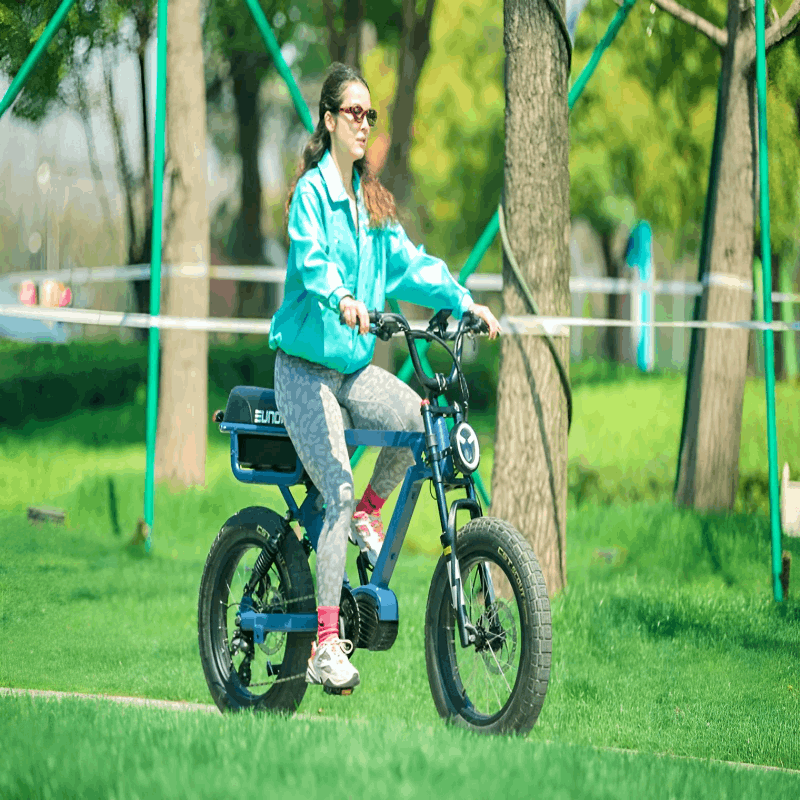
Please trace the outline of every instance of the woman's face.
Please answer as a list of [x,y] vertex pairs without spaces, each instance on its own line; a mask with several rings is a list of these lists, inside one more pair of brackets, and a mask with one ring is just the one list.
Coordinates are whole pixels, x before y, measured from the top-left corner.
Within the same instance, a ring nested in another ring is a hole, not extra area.
[[[364,156],[370,129],[366,116],[362,116],[361,121],[356,123],[353,115],[346,111],[340,111],[332,112],[328,111],[325,115],[325,123],[331,137],[331,142],[339,157],[347,157],[353,161],[359,160]],[[350,108],[359,107],[365,111],[371,109],[370,92],[361,82],[352,82],[346,86],[341,103],[342,108]]]

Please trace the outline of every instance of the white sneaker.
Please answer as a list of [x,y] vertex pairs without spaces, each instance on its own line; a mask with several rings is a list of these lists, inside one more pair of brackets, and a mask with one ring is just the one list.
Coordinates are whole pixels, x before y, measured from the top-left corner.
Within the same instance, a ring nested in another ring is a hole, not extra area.
[[352,642],[334,637],[311,649],[312,654],[308,661],[306,676],[306,682],[337,689],[351,688],[359,684],[360,680],[359,672],[350,662],[347,655],[354,650]]
[[350,540],[354,542],[366,556],[371,566],[374,567],[376,563],[385,537],[380,514],[369,515],[363,511],[354,513],[351,523]]

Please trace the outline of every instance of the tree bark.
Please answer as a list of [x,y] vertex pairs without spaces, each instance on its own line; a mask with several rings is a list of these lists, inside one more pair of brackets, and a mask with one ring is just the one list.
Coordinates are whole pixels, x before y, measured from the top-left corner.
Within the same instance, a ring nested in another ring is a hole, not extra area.
[[[259,168],[259,154],[262,126],[258,99],[261,82],[263,60],[261,56],[246,52],[241,52],[232,57],[233,91],[237,123],[238,147],[241,163],[240,200],[239,214],[234,224],[233,237],[230,250],[232,256],[239,264],[258,265],[263,262],[264,240],[262,229],[263,194]],[[243,281],[238,284],[235,315],[247,318],[270,317],[277,306],[278,285],[259,282]]]
[[[422,13],[417,13],[415,0],[403,0],[402,11],[402,28],[399,48],[396,92],[389,114],[391,121],[391,142],[387,153],[382,180],[393,194],[399,206],[412,212],[413,198],[413,184],[409,164],[409,159],[413,136],[413,126],[416,92],[423,68],[430,50],[430,32],[435,0],[426,0]],[[412,239],[419,240],[422,230],[415,214],[407,223]]]
[[[728,0],[727,43],[723,55],[720,99],[717,113],[721,116],[718,177],[715,185],[709,185],[709,224],[705,244],[708,268],[699,307],[699,319],[711,321],[736,321],[750,318],[754,224],[756,138],[754,62],[754,18],[751,4],[745,0]],[[744,330],[694,330],[675,494],[676,504],[707,510],[732,510],[737,490],[743,395],[747,369],[748,335]]]
[[[600,237],[602,250],[606,265],[606,273],[609,278],[618,279],[622,277],[621,262],[614,250],[613,243],[613,235],[610,231],[602,233]],[[605,356],[609,361],[622,362],[622,348],[623,328],[607,327],[604,335],[605,351]],[[621,295],[612,292],[607,295],[606,301],[607,307],[607,318],[616,319],[620,317],[622,308]]]
[[[505,0],[504,40],[506,52],[505,174],[504,207],[511,247],[542,314],[568,315],[570,307],[569,282],[570,262],[569,257],[568,84],[566,44],[547,4],[520,0]],[[492,514],[510,521],[531,543],[539,558],[551,596],[566,585],[567,415],[565,394],[552,356],[541,337],[507,335],[502,338],[494,462],[492,478]],[[504,304],[507,315],[530,313],[512,273],[504,261]],[[565,365],[569,364],[569,339],[558,339],[555,345]]]
[[[168,181],[170,187],[163,262],[182,267],[182,275],[165,276],[163,309],[168,316],[207,317],[209,305],[209,224],[206,194],[207,178],[206,142],[206,105],[200,20],[202,12],[200,0],[171,0],[168,22],[167,143],[169,157]],[[206,333],[165,330],[162,334],[162,360],[155,470],[156,481],[167,480],[177,486],[202,485],[205,480],[207,425],[207,363],[208,345]]]
[[[150,167],[150,152],[149,133],[147,121],[147,104],[145,62],[145,52],[149,35],[147,26],[142,23],[137,26],[139,33],[139,42],[137,50],[139,77],[142,136],[142,192],[144,211],[141,237],[129,242],[128,255],[128,264],[141,264],[149,261],[152,244],[152,179]],[[138,313],[149,313],[150,295],[150,279],[133,282]],[[142,340],[146,339],[148,334],[147,329],[137,329]]]

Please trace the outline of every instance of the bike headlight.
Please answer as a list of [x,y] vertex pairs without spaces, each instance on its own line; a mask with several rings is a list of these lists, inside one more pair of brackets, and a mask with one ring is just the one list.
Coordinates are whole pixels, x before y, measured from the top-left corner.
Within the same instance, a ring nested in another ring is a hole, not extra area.
[[473,428],[467,422],[460,422],[451,430],[450,439],[454,463],[457,469],[464,474],[469,474],[476,470],[480,462],[480,451],[478,438]]

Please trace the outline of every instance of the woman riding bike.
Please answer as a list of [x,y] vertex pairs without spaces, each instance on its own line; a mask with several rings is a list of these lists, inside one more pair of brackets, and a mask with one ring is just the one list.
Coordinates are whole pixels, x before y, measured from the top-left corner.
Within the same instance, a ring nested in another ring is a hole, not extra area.
[[453,279],[445,263],[414,247],[398,222],[394,198],[370,171],[365,156],[368,135],[377,118],[366,82],[353,68],[334,62],[321,89],[318,124],[305,150],[286,204],[290,245],[283,303],[273,318],[269,345],[277,350],[274,381],[276,402],[287,431],[308,474],[321,493],[327,509],[317,552],[318,637],[307,667],[306,681],[338,689],[355,687],[360,675],[348,658],[352,643],[339,638],[339,607],[348,540],[352,538],[374,566],[384,536],[380,509],[414,460],[407,449],[383,448],[379,456],[369,484],[357,505],[344,433],[346,412],[354,428],[421,431],[420,398],[411,388],[389,373],[371,364],[376,338],[369,334],[368,309],[382,309],[390,297],[438,310],[450,308],[458,319],[468,310],[488,324],[490,339],[498,335],[500,325],[488,307],[474,303],[468,291]]

